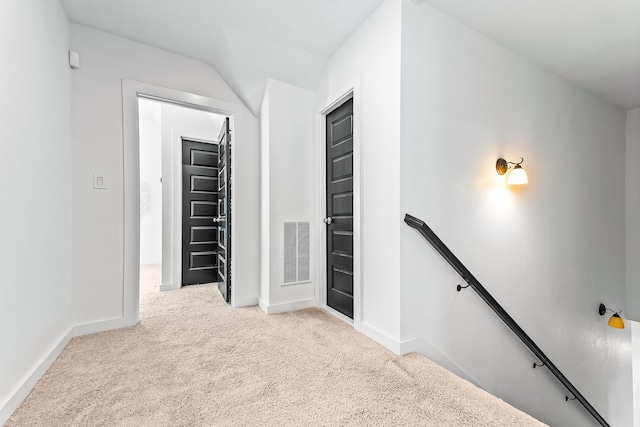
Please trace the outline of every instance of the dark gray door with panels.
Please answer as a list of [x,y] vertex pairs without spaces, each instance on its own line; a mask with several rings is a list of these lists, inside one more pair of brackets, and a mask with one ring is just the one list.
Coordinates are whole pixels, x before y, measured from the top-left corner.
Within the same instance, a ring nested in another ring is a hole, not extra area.
[[216,282],[218,278],[217,256],[218,246],[218,226],[212,220],[217,217],[218,183],[218,148],[216,144],[182,139],[182,188],[183,192],[182,201],[182,285],[187,285]]
[[353,288],[354,284],[353,275],[353,100],[349,99],[326,116],[326,216],[325,220],[327,241],[327,305],[333,308],[348,317],[353,319]]

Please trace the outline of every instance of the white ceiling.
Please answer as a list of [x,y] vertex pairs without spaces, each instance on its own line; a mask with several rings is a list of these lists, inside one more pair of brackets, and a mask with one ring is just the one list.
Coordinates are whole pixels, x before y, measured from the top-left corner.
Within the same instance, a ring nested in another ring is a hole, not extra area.
[[442,12],[543,66],[554,73],[574,82],[613,104],[628,110],[640,106],[640,0],[432,0],[421,0]]
[[[254,113],[258,111],[267,76],[313,90],[328,59],[384,0],[60,0],[71,21],[211,63]],[[640,0],[420,0],[581,86],[625,110],[640,107]]]
[[384,0],[60,0],[70,20],[114,34],[204,61],[212,65],[254,113],[258,111],[268,77],[313,90],[328,59],[371,14]]

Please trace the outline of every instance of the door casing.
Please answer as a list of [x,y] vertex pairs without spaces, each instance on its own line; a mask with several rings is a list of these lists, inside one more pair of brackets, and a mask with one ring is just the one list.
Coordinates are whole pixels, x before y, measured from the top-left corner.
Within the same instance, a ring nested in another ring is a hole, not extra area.
[[[362,275],[362,201],[362,151],[360,126],[361,120],[361,101],[360,78],[353,79],[353,84],[341,94],[331,98],[318,113],[318,140],[316,144],[317,171],[316,175],[317,205],[316,223],[318,232],[316,242],[317,251],[318,279],[316,287],[316,296],[318,305],[331,314],[353,325],[355,329],[360,330],[362,321],[363,286]],[[353,99],[353,204],[353,243],[354,253],[353,257],[354,267],[354,305],[353,320],[327,305],[327,293],[326,289],[327,277],[326,241],[327,235],[327,229],[323,221],[326,215],[326,115],[352,97]]]
[[[138,97],[142,97],[227,116],[230,118],[230,129],[237,135],[237,130],[242,128],[244,107],[239,104],[131,80],[122,79],[123,119],[123,164],[124,174],[123,192],[124,196],[123,259],[123,302],[122,321],[118,323],[118,328],[135,324],[139,321],[139,271],[140,249],[140,199],[139,182],[140,178],[139,151]],[[237,306],[233,298],[238,292],[232,292],[231,306]],[[237,248],[237,244],[232,250],[232,258]],[[238,221],[232,221],[232,236],[234,224]],[[232,171],[232,180],[236,173]],[[238,209],[232,209],[232,214]]]

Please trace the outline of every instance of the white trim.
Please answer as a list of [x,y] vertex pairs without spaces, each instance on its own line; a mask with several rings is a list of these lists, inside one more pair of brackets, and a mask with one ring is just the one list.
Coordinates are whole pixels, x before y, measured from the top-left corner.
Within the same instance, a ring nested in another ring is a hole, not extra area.
[[415,337],[400,343],[400,355],[403,355],[414,352],[420,354],[442,367],[462,378],[472,383],[478,387],[482,388],[478,381],[474,378],[466,371],[443,353],[436,347],[421,336],[417,336]]
[[129,327],[134,326],[138,323],[139,319],[114,318],[101,321],[77,325],[74,326],[72,330],[72,336],[75,337],[108,331]]
[[259,301],[258,297],[248,297],[250,298],[239,299],[241,298],[236,298],[235,301],[235,305],[232,307],[246,307],[259,305]]
[[[139,320],[139,269],[140,249],[139,234],[140,228],[139,205],[139,164],[138,97],[153,99],[204,111],[212,112],[230,117],[230,127],[234,134],[233,143],[244,140],[243,106],[239,104],[131,80],[122,79],[123,123],[123,179],[124,209],[123,262],[124,266],[123,279],[123,305],[122,318]],[[232,236],[237,223],[237,215],[234,206],[235,202],[232,197]],[[232,291],[231,306],[238,306],[235,300],[234,283],[232,281]],[[231,260],[236,259],[237,245],[232,245]],[[232,150],[232,164],[238,164],[235,158],[236,150]],[[236,169],[232,168],[232,180],[235,180]]]
[[460,377],[472,383],[478,387],[482,388],[478,381],[460,366],[421,336],[417,336],[405,341],[401,342],[381,331],[365,323],[361,323],[361,332],[370,338],[388,349],[398,355],[403,355],[414,352],[423,356]]
[[354,322],[353,319],[352,319],[348,317],[336,310],[331,307],[324,304],[324,305],[320,307],[328,313],[337,318],[353,326]]
[[28,374],[7,400],[0,405],[0,426],[4,424],[11,416],[33,389],[39,381],[74,337],[127,327],[137,325],[138,319],[115,318],[97,322],[77,325],[67,330],[53,347],[41,357],[40,361],[36,363],[30,374]]
[[302,300],[285,303],[270,305],[263,300],[259,298],[258,304],[264,313],[269,314],[275,314],[315,307],[315,299],[311,298],[311,299]]
[[168,291],[177,290],[181,288],[181,285],[176,285],[172,283],[170,284],[161,284],[159,287],[159,291],[161,292]]
[[363,322],[361,325],[361,332],[370,338],[388,349],[397,355],[401,355],[401,343],[394,338],[379,330],[375,328],[370,325]]
[[351,87],[344,93],[338,97],[319,112],[322,115],[326,116],[334,110],[345,102],[352,98],[353,98],[354,89],[355,88]]
[[[354,152],[353,167],[354,217],[353,221],[354,257],[354,310],[352,324],[356,330],[360,330],[363,319],[363,299],[364,288],[362,271],[363,259],[362,218],[363,194],[362,167],[362,146],[361,129],[362,107],[362,74],[357,74],[347,86],[331,95],[317,114],[318,120],[318,141],[316,145],[317,171],[315,175],[318,180],[316,184],[317,194],[317,209],[316,218],[317,224],[322,224],[326,214],[326,115],[348,99],[353,98],[353,148]],[[315,258],[318,266],[318,279],[316,287],[316,295],[317,305],[327,309],[326,302],[326,227],[322,226],[316,231],[317,241],[316,246],[318,250]]]
[[11,416],[29,394],[35,386],[73,337],[71,327],[62,337],[40,360],[22,382],[15,390],[5,402],[0,405],[0,426],[4,424]]

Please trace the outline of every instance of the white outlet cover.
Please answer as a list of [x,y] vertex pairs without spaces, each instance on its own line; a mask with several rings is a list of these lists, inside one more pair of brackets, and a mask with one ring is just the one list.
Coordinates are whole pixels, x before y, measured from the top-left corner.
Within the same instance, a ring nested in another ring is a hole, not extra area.
[[106,189],[106,181],[104,175],[93,174],[93,188],[96,189]]

